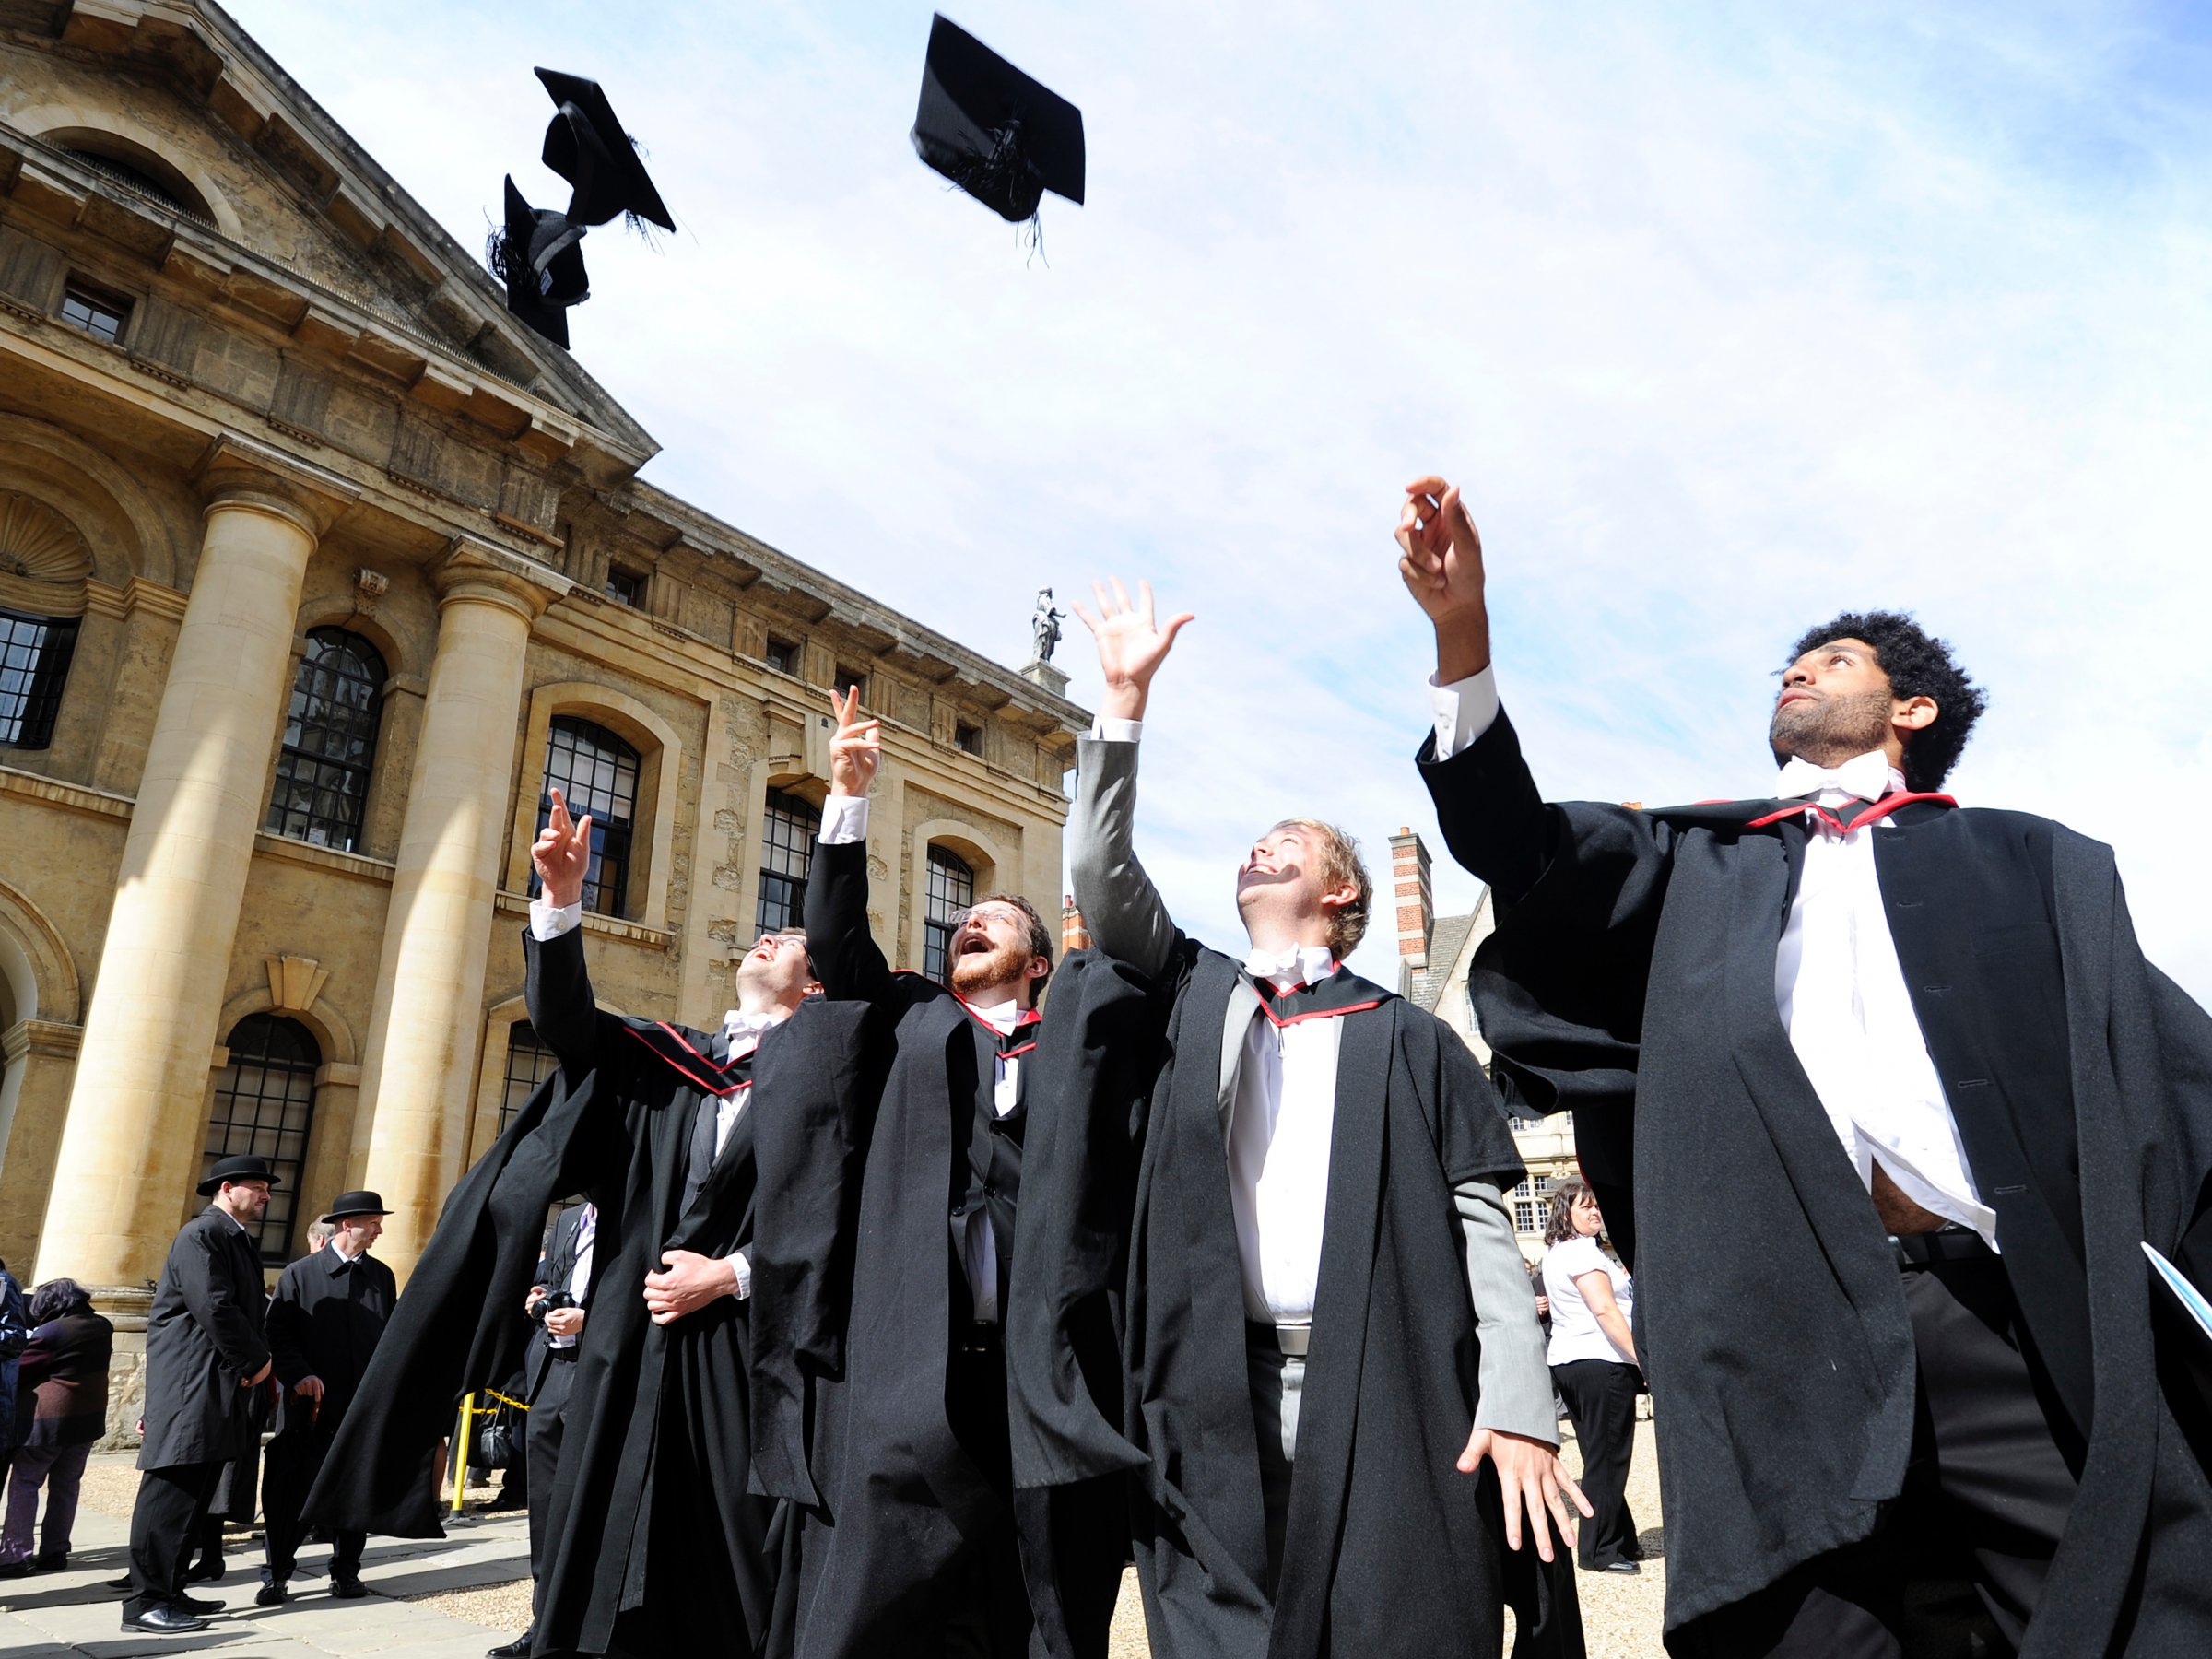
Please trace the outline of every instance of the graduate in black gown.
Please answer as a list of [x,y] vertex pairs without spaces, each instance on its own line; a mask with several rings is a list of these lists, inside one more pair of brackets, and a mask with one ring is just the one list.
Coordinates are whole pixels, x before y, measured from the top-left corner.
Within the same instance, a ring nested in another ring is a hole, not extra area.
[[[1520,1653],[1582,1653],[1571,1562],[1553,1538],[1574,1529],[1535,1304],[1502,1194],[1523,1176],[1503,1111],[1470,1050],[1441,1021],[1342,966],[1365,931],[1372,888],[1350,838],[1314,819],[1286,819],[1257,841],[1236,874],[1251,954],[1232,959],[1177,929],[1131,847],[1139,730],[1151,681],[1187,616],[1156,626],[1148,586],[1133,607],[1117,582],[1083,618],[1097,637],[1105,688],[1097,733],[1080,743],[1070,855],[1077,900],[1099,950],[1135,970],[1165,1029],[1165,1062],[1131,1118],[1115,1090],[1093,1094],[1094,1138],[1079,1148],[1056,1135],[1038,1146],[1040,1190],[1018,1273],[1015,1380],[1025,1403],[1023,1477],[1097,1476],[1117,1460],[1115,1444],[1058,1385],[1084,1367],[1086,1306],[1121,1293],[1120,1389],[1102,1392],[1132,1486],[1135,1544],[1153,1653],[1165,1658],[1500,1653],[1506,1598],[1516,1605]],[[1114,982],[1086,974],[1081,998],[1053,1017],[1102,1033]],[[1125,1203],[1122,1259],[1098,1248],[1092,1226]]]
[[592,859],[590,818],[571,821],[558,791],[533,854],[544,890],[524,938],[532,1028],[563,1063],[456,1189],[422,1255],[311,1502],[310,1514],[339,1525],[389,1505],[405,1473],[449,1426],[458,1394],[515,1373],[525,1331],[513,1318],[534,1279],[548,1204],[580,1191],[597,1205],[592,1312],[580,1337],[552,1500],[535,1646],[537,1653],[779,1652],[775,1619],[783,1537],[772,1502],[750,1491],[748,1308],[755,1190],[754,1127],[774,1098],[754,1099],[753,1061],[814,986],[804,937],[794,932],[763,935],[736,968],[737,1006],[713,1032],[613,1015],[597,1007],[584,963],[580,892]]
[[[759,1458],[763,1485],[802,1505],[796,1650],[801,1657],[1024,1653],[1032,1634],[1011,1488],[1003,1327],[1039,1026],[1035,996],[1052,971],[1051,933],[1018,894],[986,895],[953,923],[946,983],[890,970],[869,931],[866,795],[881,754],[877,723],[861,716],[856,691],[839,700],[830,797],[809,873],[804,911],[827,1001],[793,1028],[794,1052],[818,1029],[836,1035],[806,1051],[818,1075],[854,1062],[857,1112],[838,1130],[839,1158],[820,1180],[829,1135],[788,1117],[763,1144],[762,1400],[771,1374],[797,1377],[798,1324],[829,1329],[841,1354],[763,1413]],[[1090,1581],[1107,1580],[1093,1625],[1100,1643],[1121,1559],[1117,1541]]]
[[[2144,1243],[2212,1283],[2212,1019],[2140,955],[2110,850],[2041,817],[1958,806],[1938,792],[1983,702],[1946,646],[1897,613],[1850,613],[1806,631],[1788,656],[1771,726],[1776,798],[1651,811],[1542,799],[1494,687],[1481,542],[1455,488],[1433,477],[1410,485],[1399,524],[1402,577],[1436,628],[1436,722],[1419,757],[1450,851],[1493,888],[1500,925],[1478,954],[1471,988],[1499,1068],[1528,1109],[1573,1112],[1581,1163],[1637,1277],[1636,1345],[1649,1372],[1667,1522],[1669,1647],[1676,1653],[1877,1655],[1947,1652],[1958,1639],[2050,1659],[2212,1652],[2212,1507],[2204,1411]],[[1934,1624],[1920,1582],[1968,1580],[1966,1631]],[[1726,1188],[1726,1226],[1714,1225],[1714,1182]]]

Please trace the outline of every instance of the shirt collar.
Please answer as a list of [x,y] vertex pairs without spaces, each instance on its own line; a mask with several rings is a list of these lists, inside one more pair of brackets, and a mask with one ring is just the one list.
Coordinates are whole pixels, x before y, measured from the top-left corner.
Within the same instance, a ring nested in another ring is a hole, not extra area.
[[1245,959],[1244,968],[1255,980],[1266,979],[1276,982],[1279,989],[1287,990],[1325,980],[1335,971],[1336,963],[1327,947],[1290,946],[1274,953],[1254,948]]
[[1002,1002],[987,1006],[967,1003],[969,1012],[1003,1036],[1014,1030],[1025,1012],[1018,998],[1009,998]]
[[1906,789],[1905,778],[1889,764],[1886,752],[1876,749],[1853,758],[1832,769],[1824,769],[1794,755],[1783,768],[1772,793],[1774,799],[1813,798],[1830,791],[1874,803]]
[[335,1234],[325,1247],[342,1262],[350,1263],[357,1261],[366,1254],[366,1251],[350,1254],[340,1248]]
[[725,1014],[723,1025],[724,1034],[733,1050],[746,1044],[757,1044],[765,1032],[788,1017],[782,1009],[756,1012],[731,1008]]

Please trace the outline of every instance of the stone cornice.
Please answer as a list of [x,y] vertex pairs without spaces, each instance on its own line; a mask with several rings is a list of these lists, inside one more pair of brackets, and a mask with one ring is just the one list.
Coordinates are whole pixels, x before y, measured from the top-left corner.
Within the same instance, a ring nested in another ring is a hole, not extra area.
[[12,794],[110,819],[127,820],[135,809],[134,798],[49,778],[40,773],[0,765],[0,794]]
[[[649,948],[665,951],[672,949],[677,935],[671,930],[654,928],[620,919],[586,912],[582,918],[582,925],[586,932],[642,946]],[[528,917],[531,900],[525,895],[502,890],[496,894],[495,908],[499,913]]]
[[246,506],[286,518],[319,540],[359,497],[360,488],[339,476],[227,430],[217,435],[194,474],[210,512],[218,507]]
[[311,843],[258,830],[254,837],[254,855],[331,871],[388,887],[394,879],[394,866],[391,861],[365,854],[316,846]]
[[72,1060],[80,1051],[83,1033],[82,1026],[35,1018],[21,1020],[0,1035],[0,1055],[11,1066],[29,1054]]

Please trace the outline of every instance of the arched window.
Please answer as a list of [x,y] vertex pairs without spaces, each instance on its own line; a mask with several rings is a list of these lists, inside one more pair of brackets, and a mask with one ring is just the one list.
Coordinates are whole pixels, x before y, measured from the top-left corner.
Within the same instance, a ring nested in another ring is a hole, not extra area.
[[298,665],[265,830],[273,833],[343,851],[359,850],[372,766],[386,667],[381,655],[366,639],[336,627],[310,629],[306,652]]
[[802,927],[804,895],[810,866],[813,842],[819,827],[819,814],[811,803],[786,791],[771,789],[766,792],[756,927],[761,933]]
[[49,747],[78,630],[77,619],[40,618],[0,610],[0,748],[41,749]]
[[[551,719],[537,826],[542,830],[550,817],[550,790],[559,787],[572,817],[593,816],[592,861],[583,888],[582,903],[585,911],[615,916],[623,913],[631,859],[631,840],[641,762],[639,751],[606,728],[579,718],[560,716]],[[534,874],[531,892],[538,891]]]
[[535,1088],[557,1069],[559,1062],[537,1036],[527,1019],[519,1019],[510,1026],[501,1099],[497,1131],[502,1135]]
[[973,903],[975,881],[972,867],[952,852],[934,844],[927,848],[925,877],[924,975],[940,980],[947,978],[953,918]]
[[241,1020],[228,1037],[229,1063],[218,1077],[200,1176],[203,1180],[220,1158],[251,1153],[265,1159],[277,1180],[259,1225],[251,1227],[265,1263],[277,1266],[290,1260],[291,1235],[312,1118],[314,1077],[322,1059],[313,1035],[296,1020],[271,1014],[256,1014]]

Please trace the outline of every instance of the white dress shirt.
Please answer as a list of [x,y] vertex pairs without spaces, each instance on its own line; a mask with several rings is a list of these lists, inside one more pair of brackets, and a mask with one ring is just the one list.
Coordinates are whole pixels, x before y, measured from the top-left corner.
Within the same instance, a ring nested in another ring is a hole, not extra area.
[[[1240,1251],[1246,1317],[1264,1324],[1293,1325],[1312,1323],[1325,1221],[1341,1020],[1317,1018],[1280,1026],[1256,1009],[1244,1033],[1226,1139],[1229,1182]],[[1295,947],[1276,957],[1255,950],[1246,961],[1246,971],[1286,994],[1330,976],[1335,965],[1326,947]]]
[[[1906,988],[1878,882],[1872,836],[1894,826],[1889,817],[1845,831],[1809,811],[1804,869],[1775,956],[1777,1015],[1854,1169],[1870,1190],[1877,1161],[1909,1199],[1937,1215],[1972,1228],[1995,1250],[1995,1213],[1981,1202],[1959,1132]],[[1863,806],[1905,786],[1877,750],[1828,772],[1793,757],[1771,794],[1775,798],[1808,797],[1847,825]],[[1447,686],[1430,681],[1437,759],[1447,759],[1486,732],[1500,708],[1492,668]]]
[[[590,1284],[595,1241],[597,1216],[595,1206],[586,1202],[578,1229],[576,1260],[565,1287],[578,1308],[583,1304]],[[573,1347],[580,1339],[578,1335],[561,1335],[547,1334],[548,1346],[557,1348]]]

